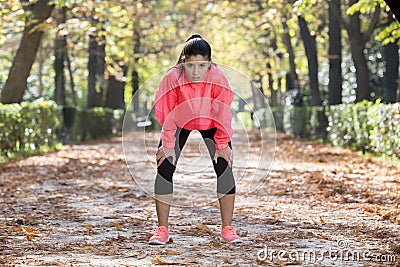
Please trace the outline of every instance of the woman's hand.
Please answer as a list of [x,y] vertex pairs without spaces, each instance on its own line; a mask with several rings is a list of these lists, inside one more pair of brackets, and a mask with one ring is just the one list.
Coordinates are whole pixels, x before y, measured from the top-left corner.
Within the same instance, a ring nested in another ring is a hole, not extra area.
[[217,162],[218,157],[221,157],[228,162],[229,167],[232,168],[233,160],[233,153],[229,146],[225,147],[227,148],[221,149],[217,149],[213,160],[216,164]]
[[176,158],[175,149],[173,148],[160,147],[157,152],[156,155],[157,167],[159,167],[166,158],[171,157],[172,157],[172,161],[171,164],[174,165],[175,165]]

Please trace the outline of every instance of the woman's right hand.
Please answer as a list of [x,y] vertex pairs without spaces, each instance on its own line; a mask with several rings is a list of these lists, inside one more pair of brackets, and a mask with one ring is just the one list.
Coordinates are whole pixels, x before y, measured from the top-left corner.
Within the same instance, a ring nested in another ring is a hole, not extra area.
[[159,167],[162,163],[163,161],[169,157],[172,157],[172,161],[171,164],[174,165],[175,165],[176,159],[175,149],[173,148],[169,148],[163,147],[161,146],[158,150],[156,154],[157,167]]

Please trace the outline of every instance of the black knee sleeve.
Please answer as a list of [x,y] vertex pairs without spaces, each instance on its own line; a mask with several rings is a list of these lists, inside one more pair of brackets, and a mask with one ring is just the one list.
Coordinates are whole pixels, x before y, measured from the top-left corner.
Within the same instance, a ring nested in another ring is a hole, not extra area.
[[217,193],[222,194],[235,194],[236,192],[235,180],[233,174],[232,170],[228,165],[227,161],[223,158],[219,157],[216,164],[214,162],[214,169],[217,175]]
[[[165,159],[157,169],[157,173],[154,186],[154,190],[155,194],[173,194],[173,175],[177,167],[172,164],[172,158],[167,158],[169,159]],[[175,164],[177,164],[178,159],[191,131],[186,129],[180,128],[178,127],[175,134],[176,142],[175,146],[176,160]],[[159,149],[162,145],[162,141],[161,138],[158,147]]]
[[171,160],[167,159],[165,159],[157,169],[157,173],[154,186],[154,190],[155,194],[165,195],[166,194],[172,194],[173,192],[173,180],[172,178],[176,168],[171,162]]

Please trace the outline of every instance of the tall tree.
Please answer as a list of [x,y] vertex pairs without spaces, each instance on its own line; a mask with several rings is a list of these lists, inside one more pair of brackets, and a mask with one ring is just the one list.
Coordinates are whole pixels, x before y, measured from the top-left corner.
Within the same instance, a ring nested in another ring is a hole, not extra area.
[[133,48],[134,61],[135,65],[132,69],[131,73],[132,77],[131,81],[132,89],[132,95],[133,109],[136,114],[140,114],[139,90],[139,76],[138,71],[136,66],[140,56],[141,45],[140,34],[137,29],[134,29],[133,34],[134,47]]
[[[379,20],[379,15],[381,10],[379,4],[375,8],[375,12],[373,13],[368,25],[368,28],[364,33],[361,29],[361,21],[360,17],[361,15],[360,11],[356,11],[349,15],[349,21],[343,20],[344,27],[347,31],[350,41],[350,48],[352,57],[356,71],[357,90],[356,91],[356,103],[365,99],[370,99],[372,90],[369,83],[369,79],[370,77],[366,57],[364,53],[365,46],[368,41],[371,37],[374,30]],[[348,5],[352,6],[356,4],[359,0],[350,0]]]
[[300,33],[303,41],[308,62],[309,83],[311,95],[311,106],[318,106],[322,104],[322,101],[320,96],[318,74],[318,60],[316,42],[316,36],[311,34],[308,28],[307,23],[303,16],[299,15],[298,20],[300,29]]
[[[277,41],[275,37],[275,36],[271,38],[270,42],[270,46],[272,50],[273,55],[270,55],[270,57],[266,64],[267,77],[269,89],[271,94],[270,99],[270,105],[274,107],[282,105],[281,104],[281,99],[278,98],[282,95],[281,92],[281,77],[277,77],[278,82],[274,82],[274,74],[277,70],[272,67],[272,63],[273,64],[279,65],[274,62],[274,55],[276,54],[277,59],[281,60],[283,56],[281,52],[276,52],[274,51],[278,51]],[[267,57],[268,59],[268,55],[266,55]]]
[[120,61],[119,64],[120,71],[120,75],[118,76],[115,74],[110,75],[107,88],[106,97],[105,107],[108,107],[114,109],[124,109],[125,107],[124,95],[125,89],[125,79],[127,75],[128,69],[128,68],[123,61]]
[[341,0],[330,0],[329,3],[329,44],[328,52],[329,64],[329,73],[328,96],[328,104],[331,105],[341,104],[342,102],[342,70],[341,66],[342,62],[342,45],[341,22]]
[[105,71],[105,41],[103,37],[99,37],[96,33],[90,36],[89,46],[89,50],[88,71],[89,71],[88,78],[88,87],[87,106],[88,108],[104,106],[103,100],[105,85],[104,75]]
[[270,64],[268,62],[266,66],[267,74],[268,84],[271,94],[270,99],[270,103],[269,103],[271,107],[275,107],[278,106],[278,92],[277,88],[274,88],[274,83],[273,76],[271,70]]
[[22,101],[24,92],[27,85],[27,79],[29,75],[39,47],[43,33],[43,25],[50,15],[55,5],[50,5],[51,0],[39,0],[35,3],[30,5],[27,9],[32,13],[27,17],[25,27],[22,38],[11,68],[9,72],[8,78],[2,92],[0,101],[3,103],[18,103]]
[[[385,71],[384,80],[385,86],[384,103],[394,103],[398,101],[397,93],[399,86],[399,46],[397,42],[392,42],[384,45],[384,56],[386,64],[385,65]],[[394,19],[391,12],[388,12],[388,20],[387,24],[390,25]]]
[[291,37],[289,33],[289,28],[287,22],[287,18],[285,14],[282,20],[282,24],[284,32],[283,33],[283,42],[286,47],[289,59],[289,67],[290,65],[289,73],[287,73],[286,86],[287,90],[299,89],[298,86],[298,82],[299,80],[298,75],[296,69],[295,59],[295,55],[292,43],[291,42]]
[[[66,36],[62,33],[63,31],[59,29],[55,38],[54,53],[55,57],[54,59],[55,81],[55,100],[58,105],[65,106],[66,102],[65,77],[65,60],[67,56],[67,47]],[[55,20],[60,28],[66,23],[66,7],[59,7],[61,8],[56,8],[55,13]]]

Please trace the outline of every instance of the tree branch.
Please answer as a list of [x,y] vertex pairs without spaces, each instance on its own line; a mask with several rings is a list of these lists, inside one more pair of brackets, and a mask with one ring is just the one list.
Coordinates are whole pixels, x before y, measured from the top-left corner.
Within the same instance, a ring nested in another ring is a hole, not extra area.
[[379,17],[381,10],[380,6],[378,4],[375,8],[375,11],[373,15],[372,20],[367,31],[363,34],[363,43],[365,44],[371,37],[376,26],[379,21]]

